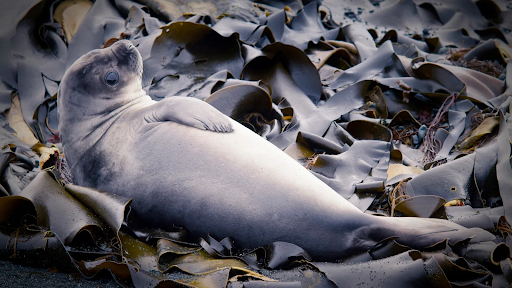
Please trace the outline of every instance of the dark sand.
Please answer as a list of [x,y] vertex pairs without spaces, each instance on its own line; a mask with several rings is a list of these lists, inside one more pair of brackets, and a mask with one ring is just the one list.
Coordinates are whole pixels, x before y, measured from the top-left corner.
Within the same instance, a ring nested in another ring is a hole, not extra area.
[[97,279],[89,280],[80,277],[76,278],[70,274],[55,272],[51,273],[50,269],[16,265],[7,261],[0,261],[0,287],[18,288],[25,287],[63,287],[108,288],[121,287],[107,272]]

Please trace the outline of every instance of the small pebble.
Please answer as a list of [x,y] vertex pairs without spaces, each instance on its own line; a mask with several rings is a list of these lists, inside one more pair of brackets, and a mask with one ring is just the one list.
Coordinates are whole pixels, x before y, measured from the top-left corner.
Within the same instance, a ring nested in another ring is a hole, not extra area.
[[421,143],[428,129],[426,125],[423,125],[419,128],[418,133],[418,139],[419,141],[417,142]]
[[414,145],[415,149],[419,146],[419,139],[418,135],[412,135],[412,141]]
[[499,75],[499,80],[505,81],[504,80],[506,79],[506,75],[503,73]]

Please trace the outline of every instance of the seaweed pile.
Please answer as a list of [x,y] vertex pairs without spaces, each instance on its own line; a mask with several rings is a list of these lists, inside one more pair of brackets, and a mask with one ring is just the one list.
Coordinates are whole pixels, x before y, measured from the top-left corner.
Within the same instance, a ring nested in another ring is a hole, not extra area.
[[[506,287],[512,286],[511,236],[512,174],[511,162],[512,110],[512,36],[512,4],[502,0],[404,1],[328,0],[322,1],[221,1],[215,3],[196,1],[67,0],[63,1],[35,0],[9,4],[11,13],[2,18],[5,29],[0,35],[0,127],[0,173],[0,259],[20,264],[51,267],[88,278],[100,277],[106,270],[123,287],[185,286],[190,287]],[[130,39],[144,58],[143,87],[155,101],[168,97],[194,97],[204,100],[283,150],[363,212],[388,217],[408,216],[445,219],[467,227],[479,227],[496,234],[496,241],[472,243],[447,239],[420,251],[398,244],[393,237],[385,240],[366,252],[332,262],[316,262],[303,249],[291,243],[277,242],[249,251],[237,249],[232,239],[195,239],[183,226],[171,231],[144,228],[129,212],[132,200],[90,188],[74,185],[59,141],[56,98],[58,85],[67,68],[78,58],[92,49],[109,46],[119,39]]]

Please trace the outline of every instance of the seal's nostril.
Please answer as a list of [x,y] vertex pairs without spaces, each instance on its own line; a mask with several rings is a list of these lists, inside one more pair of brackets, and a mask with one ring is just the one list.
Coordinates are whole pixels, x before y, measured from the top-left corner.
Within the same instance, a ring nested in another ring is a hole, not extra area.
[[128,49],[130,49],[134,48],[134,47],[131,43],[128,47]]

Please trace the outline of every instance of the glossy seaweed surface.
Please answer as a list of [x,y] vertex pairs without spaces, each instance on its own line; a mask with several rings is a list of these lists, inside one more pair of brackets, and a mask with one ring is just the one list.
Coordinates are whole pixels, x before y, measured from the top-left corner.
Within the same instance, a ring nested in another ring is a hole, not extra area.
[[[90,279],[106,274],[123,287],[508,287],[512,284],[512,229],[507,220],[512,219],[512,170],[511,166],[512,108],[512,3],[503,0],[403,1],[333,0],[246,1],[82,0],[47,1],[29,0],[2,3],[0,50],[0,259],[20,264],[50,267]],[[69,65],[90,50],[108,46],[120,39],[130,39],[144,58],[143,88],[157,102],[166,97],[193,97],[204,100],[283,150],[362,211],[384,217],[418,217],[447,219],[469,228],[478,226],[495,234],[497,240],[477,243],[445,240],[419,251],[387,239],[364,253],[331,262],[316,262],[300,246],[278,241],[250,251],[238,249],[232,239],[198,239],[179,226],[173,231],[143,228],[129,212],[133,200],[74,184],[59,139],[56,98],[58,85]]]

